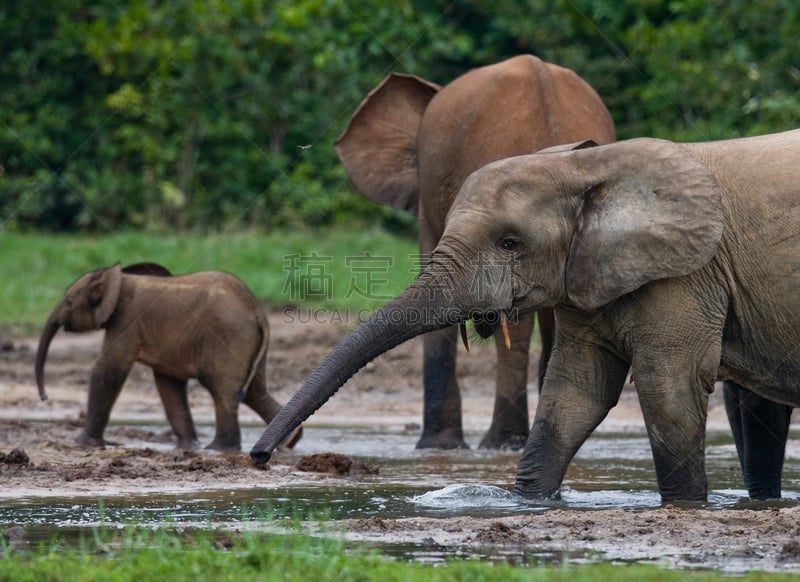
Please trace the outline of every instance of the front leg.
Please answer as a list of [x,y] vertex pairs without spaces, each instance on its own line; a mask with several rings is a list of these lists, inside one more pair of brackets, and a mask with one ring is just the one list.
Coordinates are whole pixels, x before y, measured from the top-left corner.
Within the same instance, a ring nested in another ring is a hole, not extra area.
[[178,449],[192,449],[198,446],[198,438],[188,402],[187,385],[187,380],[176,378],[153,370],[154,380],[168,420],[173,431],[178,439]]
[[560,329],[553,349],[530,436],[518,465],[514,491],[527,498],[546,498],[556,493],[561,484],[568,465],[582,444],[617,402],[626,379],[628,363],[606,348],[592,330],[574,326],[559,318]]
[[76,443],[94,447],[105,447],[105,442],[103,437],[104,431],[108,424],[111,410],[117,398],[133,364],[134,358],[113,350],[113,343],[108,341],[108,336],[103,345],[103,350],[91,373],[86,418],[81,434],[76,437]]
[[[685,280],[668,279],[644,286],[629,296],[620,310],[625,312],[621,325],[629,330],[627,337],[631,346],[633,374],[652,450],[659,490],[663,501],[705,501],[707,496],[707,481],[705,469],[705,441],[708,395],[713,391],[720,364],[723,330],[728,301],[721,288],[708,284],[701,272]],[[709,295],[708,289],[716,291]]]
[[663,351],[644,350],[634,357],[633,369],[635,376],[635,382],[652,450],[659,490],[663,501],[705,501],[707,497],[707,481],[705,469],[705,439],[708,395],[713,389],[719,358],[719,343],[703,350],[699,345],[700,363],[685,357],[664,362]]

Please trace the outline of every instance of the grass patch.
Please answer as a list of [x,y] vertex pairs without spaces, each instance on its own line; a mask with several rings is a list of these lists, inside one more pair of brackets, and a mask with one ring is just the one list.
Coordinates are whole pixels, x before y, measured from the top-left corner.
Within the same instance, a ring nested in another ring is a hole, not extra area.
[[[310,537],[300,534],[279,535],[249,532],[241,533],[208,530],[188,532],[139,530],[132,527],[121,534],[102,529],[77,549],[59,548],[58,542],[29,551],[11,551],[5,546],[0,557],[0,581],[37,582],[72,580],[111,582],[133,580],[168,580],[175,582],[276,580],[306,582],[313,580],[404,582],[425,581],[545,581],[592,582],[612,579],[619,581],[718,581],[731,579],[718,573],[705,571],[668,570],[648,565],[617,565],[606,563],[555,566],[499,564],[474,560],[455,559],[442,566],[393,560],[372,551],[347,551],[344,542],[338,539]],[[768,580],[777,582],[795,579],[791,576],[755,573],[736,578],[743,581]]]
[[86,271],[120,262],[124,265],[145,261],[161,263],[175,274],[207,270],[224,270],[241,277],[259,299],[273,305],[295,304],[313,307],[373,311],[402,290],[415,276],[419,266],[418,248],[415,238],[398,236],[379,229],[305,231],[290,229],[267,233],[241,233],[204,235],[187,233],[165,236],[134,232],[105,235],[74,235],[0,232],[0,272],[5,275],[0,290],[0,326],[21,325],[28,331],[37,330],[60,299],[66,287]]

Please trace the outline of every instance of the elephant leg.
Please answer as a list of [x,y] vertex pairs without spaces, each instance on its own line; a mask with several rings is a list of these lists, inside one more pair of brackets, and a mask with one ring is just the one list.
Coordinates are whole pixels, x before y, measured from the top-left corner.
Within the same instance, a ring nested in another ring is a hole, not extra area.
[[701,331],[694,337],[686,333],[679,334],[674,331],[664,335],[682,339],[682,343],[656,346],[644,342],[636,348],[633,360],[633,370],[636,377],[636,387],[653,454],[659,489],[663,501],[685,500],[690,501],[705,501],[707,497],[707,480],[705,468],[705,443],[708,395],[713,391],[721,355],[721,329],[712,336],[707,335]]
[[601,341],[593,344],[588,341],[591,331],[565,340],[557,339],[550,359],[547,378],[543,386],[530,436],[518,465],[514,491],[527,498],[547,498],[557,493],[570,462],[582,444],[606,416],[608,412],[617,402],[626,378],[628,364],[613,353],[601,347]]
[[[243,402],[259,415],[267,424],[274,418],[281,409],[281,405],[268,393],[266,386],[266,376],[264,365],[261,364],[249,387],[246,389]],[[281,445],[288,448],[292,448],[302,436],[302,426],[299,426],[285,439]]]
[[443,449],[468,448],[463,436],[460,390],[455,375],[457,341],[457,328],[452,326],[442,330],[426,334],[423,339],[424,347],[423,373],[424,395],[423,433],[416,446],[418,448],[438,448]]
[[133,364],[133,358],[126,358],[116,357],[113,351],[107,350],[108,338],[103,343],[103,353],[98,360],[91,373],[86,418],[81,434],[76,437],[76,442],[83,445],[97,447],[105,447],[105,442],[103,438],[104,431],[108,424],[111,410],[117,398]]
[[746,485],[750,498],[755,500],[776,499],[781,497],[781,478],[785,452],[791,418],[792,407],[769,400],[732,382],[724,382],[724,399],[727,413]]
[[544,383],[547,367],[553,347],[555,336],[556,327],[555,320],[555,314],[552,308],[538,310],[537,315],[541,344],[541,351],[538,366],[538,389],[540,393]]
[[198,439],[189,406],[187,390],[187,381],[164,374],[153,370],[154,378],[158,393],[164,407],[167,419],[178,440],[178,448],[185,449],[191,449],[197,447]]
[[509,325],[509,332],[511,347],[507,349],[501,331],[495,332],[495,342],[497,353],[496,390],[493,416],[489,430],[480,443],[480,448],[519,450],[523,448],[529,436],[529,420],[527,394],[527,386],[530,340],[535,319],[533,314],[528,314],[521,317],[516,324]]
[[213,441],[205,448],[222,451],[239,451],[241,446],[241,437],[238,419],[239,389],[244,380],[238,379],[236,380],[217,380],[208,383],[202,382],[210,392],[214,401],[215,413],[215,435]]
[[743,426],[742,413],[740,405],[741,387],[733,382],[725,381],[723,384],[723,398],[727,415],[741,468],[744,474],[745,467],[744,458]]
[[706,278],[698,273],[697,280],[664,279],[658,286],[643,286],[626,301],[618,302],[615,306],[626,318],[616,320],[617,324],[629,330],[626,339],[631,351],[632,372],[652,450],[659,491],[663,501],[705,501],[707,497],[707,478],[705,468],[705,448],[708,396],[713,392],[720,365],[723,332],[729,299],[717,286],[713,295],[705,292]]
[[657,377],[639,372],[639,368],[635,366],[636,385],[653,454],[658,487],[663,501],[705,501],[707,497],[707,482],[705,468],[705,426],[707,411],[708,390],[684,378],[668,376]]

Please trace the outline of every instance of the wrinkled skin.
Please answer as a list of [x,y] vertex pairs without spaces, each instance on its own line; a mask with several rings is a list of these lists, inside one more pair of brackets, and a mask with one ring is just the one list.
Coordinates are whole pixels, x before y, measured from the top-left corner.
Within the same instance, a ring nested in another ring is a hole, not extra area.
[[[800,235],[800,131],[708,143],[680,144],[645,137],[576,151],[559,148],[491,163],[468,177],[450,211],[444,233],[426,270],[408,289],[341,341],[273,420],[250,453],[256,462],[265,462],[276,445],[372,358],[416,335],[478,318],[483,335],[493,332],[490,321],[512,311],[526,313],[553,305],[558,331],[534,422],[517,470],[515,492],[530,499],[556,496],[567,467],[578,449],[616,403],[631,367],[653,453],[659,491],[664,501],[707,499],[704,453],[707,400],[717,378],[730,381],[765,398],[790,406],[800,406],[800,296]],[[477,275],[484,285],[471,284]]]
[[[420,251],[423,258],[434,250],[444,232],[445,218],[466,176],[486,163],[510,156],[530,153],[551,146],[591,139],[598,143],[610,143],[616,138],[611,116],[594,90],[573,72],[525,54],[496,64],[470,71],[443,88],[411,75],[391,74],[367,96],[336,143],[337,153],[360,192],[377,202],[418,214]],[[462,427],[460,391],[456,377],[457,332],[453,327],[425,335],[423,368],[424,402],[423,432],[417,448],[466,448]],[[521,449],[528,436],[529,424],[527,396],[528,348],[534,323],[534,314],[528,314],[510,326],[511,350],[500,337],[496,342],[497,358],[496,394],[492,424],[479,446],[486,448]],[[542,349],[539,365],[539,383],[541,387],[554,335],[553,310],[547,309],[538,312]]]
[[[216,434],[208,448],[220,450],[239,450],[241,441],[237,409],[242,400],[269,423],[281,407],[266,390],[266,353],[269,336],[267,317],[243,282],[225,272],[204,272],[173,277],[165,267],[152,263],[141,263],[122,269],[119,265],[86,273],[68,288],[62,301],[54,308],[42,332],[36,357],[35,372],[40,395],[45,400],[44,367],[49,346],[59,327],[71,332],[105,329],[102,351],[91,373],[86,421],[77,441],[88,446],[105,447],[103,436],[113,405],[134,362],[138,361],[152,368],[158,392],[180,448],[194,448],[197,443],[197,436],[187,399],[187,379],[195,378],[210,391],[215,404]],[[299,431],[294,431],[286,443],[292,445],[299,437]]]

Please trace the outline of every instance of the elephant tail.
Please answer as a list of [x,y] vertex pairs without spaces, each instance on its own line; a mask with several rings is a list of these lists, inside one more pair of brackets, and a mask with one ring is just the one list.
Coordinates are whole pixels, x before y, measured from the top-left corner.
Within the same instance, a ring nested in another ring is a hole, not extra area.
[[239,403],[243,401],[247,391],[257,373],[262,361],[265,360],[269,340],[268,325],[264,316],[257,317],[258,328],[261,336],[261,341],[257,352],[251,363],[248,375],[238,392],[238,397]]

